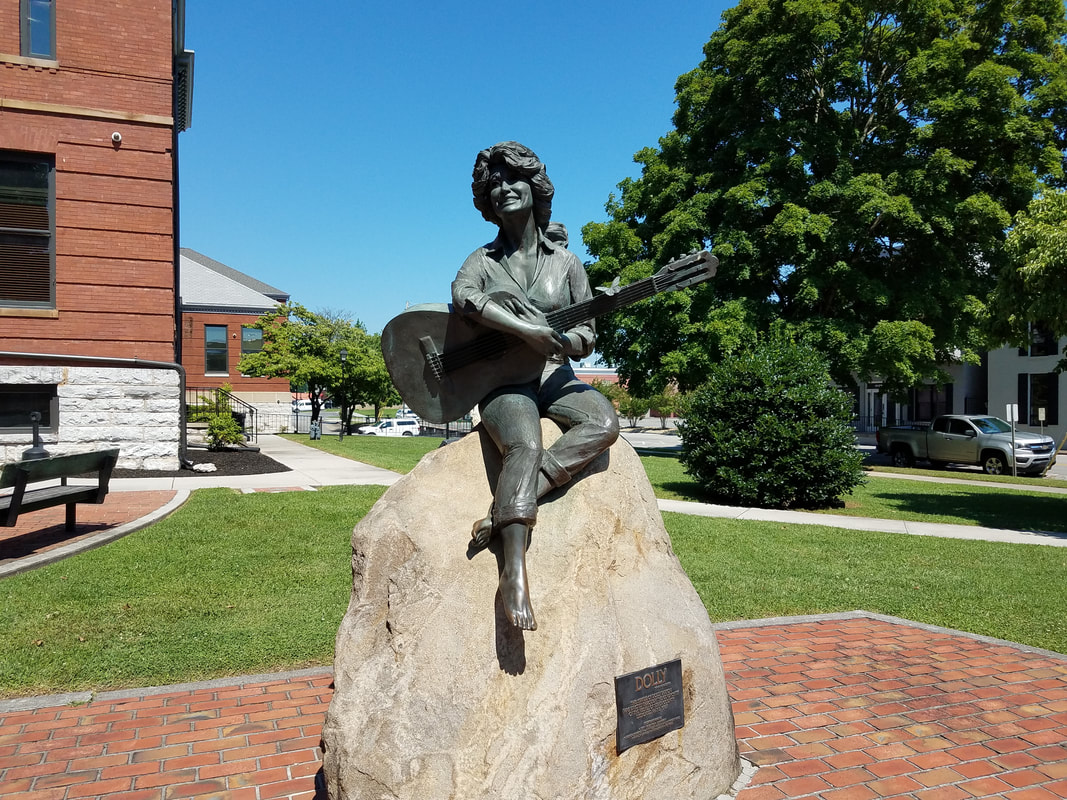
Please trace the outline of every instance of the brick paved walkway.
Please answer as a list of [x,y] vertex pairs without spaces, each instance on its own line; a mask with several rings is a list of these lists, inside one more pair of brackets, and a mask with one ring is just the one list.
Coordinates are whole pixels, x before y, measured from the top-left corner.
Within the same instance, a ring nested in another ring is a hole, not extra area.
[[78,504],[76,530],[71,533],[65,532],[65,506],[60,506],[21,515],[13,527],[0,527],[0,565],[2,565],[93,536],[107,530],[132,522],[157,511],[171,501],[178,492],[171,490],[159,491],[111,491],[102,505]]
[[[813,797],[822,800],[868,800],[872,798],[1053,800],[1067,797],[1067,658],[896,621],[862,617],[750,624],[720,631],[719,637],[731,693],[742,754],[760,767],[737,800]],[[0,798],[34,800],[98,797],[127,800],[315,798],[315,777],[321,757],[318,746],[322,718],[331,695],[329,674],[321,672],[268,681],[100,697],[85,706],[55,706],[23,711],[0,711]]]
[[1067,797],[1067,658],[923,628],[870,619],[720,630],[719,640],[728,678],[742,754],[761,767],[738,800],[772,800],[810,796],[831,800],[863,800],[896,796],[933,800],[998,797],[1014,800],[1049,800]]

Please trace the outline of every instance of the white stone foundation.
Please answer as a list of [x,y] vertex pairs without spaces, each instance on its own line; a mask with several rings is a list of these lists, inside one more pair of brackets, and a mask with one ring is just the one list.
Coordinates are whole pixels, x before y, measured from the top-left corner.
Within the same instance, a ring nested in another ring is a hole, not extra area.
[[[115,447],[120,449],[118,468],[174,470],[179,469],[180,413],[180,381],[176,370],[31,365],[27,366],[0,366],[0,384],[57,385],[58,425],[51,430],[41,429],[42,444],[52,456]],[[32,433],[0,433],[0,458],[4,463],[20,460],[24,451],[32,446]]]

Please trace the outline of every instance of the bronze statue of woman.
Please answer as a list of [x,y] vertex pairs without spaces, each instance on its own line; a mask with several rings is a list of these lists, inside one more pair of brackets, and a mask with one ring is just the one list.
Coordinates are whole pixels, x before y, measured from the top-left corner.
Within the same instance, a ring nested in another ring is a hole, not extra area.
[[[493,536],[500,536],[504,562],[499,589],[507,619],[520,629],[536,630],[526,566],[526,552],[540,497],[571,480],[575,474],[618,439],[619,425],[613,406],[600,392],[576,378],[568,360],[589,356],[595,345],[594,323],[584,322],[560,333],[546,323],[545,314],[590,298],[591,290],[583,265],[573,253],[546,237],[554,189],[541,161],[529,148],[511,141],[499,143],[477,154],[472,183],[473,201],[485,219],[500,228],[496,238],[467,257],[452,285],[453,309],[481,324],[518,337],[547,360],[541,377],[526,384],[502,386],[490,392],[479,404],[482,423],[503,457],[490,515],[473,526],[474,546],[485,547]],[[542,448],[540,417],[551,418],[565,430],[549,449]]]

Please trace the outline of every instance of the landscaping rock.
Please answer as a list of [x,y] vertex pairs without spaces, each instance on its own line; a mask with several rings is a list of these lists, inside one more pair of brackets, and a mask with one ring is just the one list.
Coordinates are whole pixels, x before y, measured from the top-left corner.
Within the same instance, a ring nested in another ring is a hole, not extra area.
[[[731,711],[715,637],[705,610],[673,552],[646,475],[633,449],[621,440],[589,466],[579,481],[543,500],[527,559],[538,630],[523,633],[508,623],[496,595],[499,561],[493,551],[468,552],[470,528],[489,508],[496,451],[478,432],[427,455],[414,471],[390,488],[353,534],[353,592],[337,637],[334,697],[323,728],[324,774],[332,800],[384,798],[399,800],[469,800],[593,798],[608,800],[712,798],[729,790],[740,770]],[[617,754],[614,677],[677,658],[682,659],[685,727]],[[559,434],[553,422],[544,422],[546,443]]]

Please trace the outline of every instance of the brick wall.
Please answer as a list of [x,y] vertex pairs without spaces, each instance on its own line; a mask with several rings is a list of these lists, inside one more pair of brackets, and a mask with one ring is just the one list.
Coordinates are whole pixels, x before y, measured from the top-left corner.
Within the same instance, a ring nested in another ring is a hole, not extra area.
[[[0,147],[8,150],[52,155],[55,159],[56,310],[50,317],[0,308],[0,350],[171,360],[175,359],[173,185],[171,101],[171,0],[114,0],[103,5],[95,0],[67,0],[56,4],[56,61],[28,61],[19,57],[19,0],[0,0],[0,96],[6,103],[0,118]],[[122,134],[119,146],[111,141],[114,132]]]
[[[243,377],[237,367],[241,354],[241,327],[255,322],[260,318],[256,315],[209,313],[186,313],[182,315],[182,359],[187,375],[188,386],[207,387],[218,387],[229,383],[234,393],[240,396],[251,394],[259,397],[269,392],[289,397],[289,380],[284,378]],[[227,325],[228,362],[229,366],[228,375],[205,375],[205,325]]]
[[[55,63],[19,63],[10,59],[0,72],[0,80],[5,96],[27,100],[141,114],[169,116],[171,112],[171,0],[62,0],[56,3]],[[19,0],[0,0],[0,54],[17,56],[20,52]]]
[[[0,308],[0,351],[172,362],[176,359],[174,185],[172,98],[172,0],[65,0],[55,3],[55,59],[27,59],[20,55],[20,0],[0,0],[0,149],[49,156],[55,161],[55,309]],[[72,452],[119,444],[120,466],[175,469],[178,465],[181,395],[177,370],[78,366],[83,362],[33,364],[32,359],[0,357],[0,383],[57,385],[59,426],[44,441],[52,453]],[[0,460],[14,460],[29,445],[28,435],[0,432]]]

